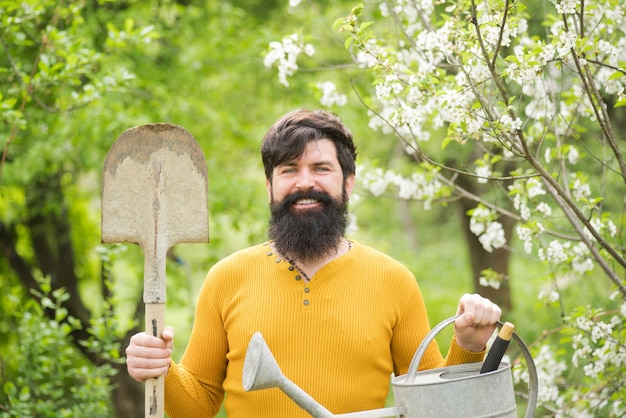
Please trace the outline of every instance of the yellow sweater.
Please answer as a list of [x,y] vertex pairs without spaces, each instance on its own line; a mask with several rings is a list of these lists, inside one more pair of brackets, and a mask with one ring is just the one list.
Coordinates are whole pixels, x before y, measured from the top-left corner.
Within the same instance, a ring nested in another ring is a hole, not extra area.
[[[211,418],[218,412],[226,392],[225,408],[229,418],[304,417],[310,416],[277,388],[246,392],[242,388],[243,363],[250,338],[257,331],[261,332],[284,375],[333,413],[338,414],[384,407],[392,373],[404,375],[421,341],[430,330],[423,298],[413,275],[399,262],[369,247],[353,242],[351,250],[320,269],[307,285],[289,263],[278,258],[267,243],[240,251],[220,261],[209,272],[199,296],[193,330],[186,350],[178,365],[172,362],[165,383],[165,410],[171,418]],[[445,365],[480,361],[485,353],[470,353],[460,348],[453,339]],[[444,365],[438,346],[433,342],[422,359],[419,369],[428,369]]]

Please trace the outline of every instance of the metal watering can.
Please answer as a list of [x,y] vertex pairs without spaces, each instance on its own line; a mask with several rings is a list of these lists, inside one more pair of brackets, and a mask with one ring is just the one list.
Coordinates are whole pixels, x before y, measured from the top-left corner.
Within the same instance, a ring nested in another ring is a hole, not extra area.
[[[455,321],[457,317],[451,317],[435,326],[421,343],[413,358],[406,375],[397,376],[391,380],[396,405],[392,407],[335,415],[328,410],[286,377],[281,371],[260,332],[256,332],[250,340],[244,363],[242,381],[244,390],[249,391],[278,387],[303,409],[316,418],[371,418],[394,417],[412,418],[423,417],[498,417],[517,418],[517,410],[511,372],[511,364],[502,361],[496,371],[480,374],[482,362],[443,367],[429,370],[417,371],[421,359],[427,347],[441,330]],[[517,334],[513,332],[512,337],[520,348],[526,361],[529,374],[529,395],[525,418],[533,418],[536,407],[538,392],[538,381],[536,368],[528,348]],[[504,324],[498,320],[499,326]]]

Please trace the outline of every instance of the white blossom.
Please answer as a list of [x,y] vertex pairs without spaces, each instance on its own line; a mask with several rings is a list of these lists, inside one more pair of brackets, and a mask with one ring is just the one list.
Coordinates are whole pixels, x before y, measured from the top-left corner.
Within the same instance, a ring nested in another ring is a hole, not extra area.
[[547,218],[548,216],[549,218],[552,213],[552,210],[550,206],[546,203],[544,202],[542,202],[537,205],[537,211]]
[[[516,210],[520,210],[520,206],[522,205],[522,195],[519,193],[518,193],[514,195],[513,201],[513,205]],[[513,190],[513,186],[510,186],[510,190]]]
[[541,290],[538,295],[538,299],[541,300],[545,300],[549,303],[554,303],[558,301],[560,297],[558,292],[553,289],[549,289],[551,290]]
[[609,235],[614,238],[617,233],[617,228],[613,221],[612,220],[608,220],[605,226],[609,231]]
[[556,240],[552,240],[549,244],[546,250],[546,258],[548,262],[555,264],[560,264],[565,262],[568,258],[567,249],[569,246],[569,242],[563,243]]
[[572,267],[575,272],[581,275],[585,273],[594,269],[594,264],[593,260],[589,257],[584,257],[586,258],[578,259],[574,259],[572,262]]
[[477,176],[477,182],[480,183],[485,184],[488,182],[488,178],[493,174],[491,168],[491,166],[487,164],[483,164],[485,165],[478,166],[475,171]]
[[567,31],[562,31],[556,39],[559,41],[556,47],[557,56],[567,61],[570,59],[571,49],[575,47],[576,40],[577,38],[575,33]]
[[580,362],[581,358],[584,361],[591,355],[592,351],[591,347],[587,344],[583,335],[584,334],[575,334],[573,337],[573,344],[574,352],[572,356],[572,363],[575,367],[579,367]]
[[520,213],[520,217],[523,219],[521,220],[527,221],[529,220],[531,216],[531,212],[529,207],[525,204],[521,204],[520,207],[519,211]]
[[586,332],[590,332],[592,327],[593,327],[593,322],[588,318],[581,316],[576,318],[575,322],[575,326],[582,331]]
[[383,2],[379,3],[379,9],[383,17],[387,17],[390,16],[388,5],[386,2]]
[[379,196],[386,192],[390,186],[394,186],[397,190],[397,198],[405,200],[412,200],[422,202],[425,209],[430,209],[432,202],[440,191],[443,185],[435,176],[430,176],[425,173],[414,173],[408,178],[402,176],[391,170],[386,171],[379,168],[370,168],[359,166],[359,177],[364,187],[370,191],[374,196]]
[[608,42],[604,39],[600,39],[596,44],[596,48],[601,52],[608,56],[618,55],[617,54],[617,48],[612,44]]
[[587,183],[583,183],[580,179],[576,179],[573,185],[571,186],[574,198],[578,201],[586,200],[591,194],[591,190],[589,185]]
[[563,14],[575,14],[576,12],[576,7],[579,1],[575,0],[560,0],[560,1],[556,3],[556,9],[558,13]]
[[529,178],[526,185],[528,196],[531,199],[537,196],[546,194],[541,181],[535,178]]
[[482,276],[479,279],[479,284],[484,287],[490,287],[495,289],[499,289],[501,285],[501,281],[496,279],[488,279]]
[[302,53],[311,57],[315,52],[314,47],[310,44],[304,44],[297,33],[283,37],[282,42],[271,41],[268,48],[270,48],[263,61],[265,66],[270,68],[275,64],[277,64],[279,76],[279,81],[284,85],[288,87],[287,77],[293,75],[298,69],[297,60],[298,56]]
[[317,82],[317,88],[322,92],[322,96],[320,99],[320,103],[325,106],[330,107],[334,105],[343,106],[347,103],[347,95],[337,92],[335,84],[329,81],[324,82]]
[[577,149],[575,149],[577,148],[572,146],[572,148],[571,146],[567,155],[569,163],[573,165],[577,163],[580,157]]
[[506,114],[504,114],[500,116],[500,122],[509,133],[514,133],[522,127],[522,122],[520,118],[519,117],[514,120],[512,119],[510,115]]
[[523,242],[524,250],[529,255],[532,251],[532,232],[529,228],[519,225],[516,228],[516,232],[520,240]]
[[482,234],[486,229],[485,219],[486,220],[490,219],[491,215],[490,211],[486,208],[481,206],[477,206],[473,211],[470,220],[470,231],[478,236]]
[[378,63],[378,61],[375,56],[369,53],[361,51],[359,51],[356,57],[356,62],[363,68],[371,68],[375,67]]
[[551,162],[551,150],[548,146],[544,152],[544,159],[547,165],[548,164]]
[[479,235],[479,241],[487,252],[492,252],[494,249],[501,248],[506,244],[506,241],[503,228],[501,223],[497,222],[490,222],[487,226],[483,234]]
[[[540,389],[538,392],[538,401],[541,403],[555,402],[559,397],[560,393],[558,385],[558,381],[563,373],[568,367],[565,363],[556,359],[553,352],[549,346],[543,345],[538,354],[534,356],[534,360],[537,371],[538,384]],[[514,372],[514,378],[517,377],[517,382],[521,379]]]

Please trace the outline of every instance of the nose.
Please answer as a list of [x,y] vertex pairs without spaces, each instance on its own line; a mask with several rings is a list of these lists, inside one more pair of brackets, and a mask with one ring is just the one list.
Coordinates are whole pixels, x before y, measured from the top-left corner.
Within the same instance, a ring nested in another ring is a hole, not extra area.
[[301,170],[299,173],[296,184],[296,188],[301,190],[306,189],[310,189],[314,187],[315,183],[314,179],[313,174],[310,170],[306,169],[307,170]]

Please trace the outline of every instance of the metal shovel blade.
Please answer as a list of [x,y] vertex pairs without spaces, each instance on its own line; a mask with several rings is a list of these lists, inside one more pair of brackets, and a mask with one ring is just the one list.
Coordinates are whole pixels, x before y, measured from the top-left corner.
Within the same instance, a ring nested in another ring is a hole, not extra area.
[[[164,304],[166,300],[165,277],[166,252],[176,243],[195,243],[208,242],[207,172],[204,154],[198,144],[188,131],[178,126],[165,123],[140,125],[123,132],[110,149],[104,164],[102,196],[101,235],[103,243],[125,242],[138,244],[144,252],[144,289],[143,298],[146,305],[146,332],[161,337],[164,318]],[[163,376],[146,383],[146,417],[163,417]]]

